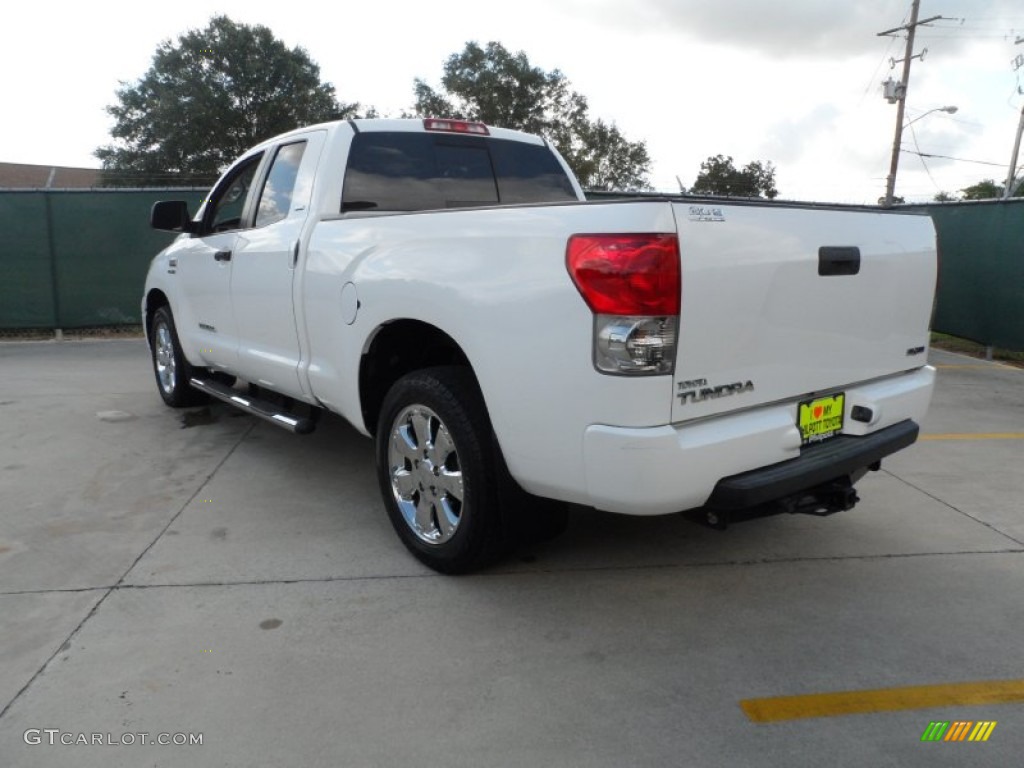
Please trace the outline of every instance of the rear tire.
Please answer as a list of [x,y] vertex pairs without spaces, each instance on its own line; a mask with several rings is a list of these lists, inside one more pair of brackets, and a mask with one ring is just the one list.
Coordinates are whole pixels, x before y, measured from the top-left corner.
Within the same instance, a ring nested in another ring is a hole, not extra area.
[[457,367],[436,367],[413,372],[396,381],[382,403],[376,438],[378,480],[389,518],[403,544],[424,564],[439,572],[453,574],[470,572],[495,562],[506,550],[500,509],[496,453],[492,448],[491,426],[476,381],[468,369]]
[[189,381],[196,369],[191,366],[183,355],[170,308],[162,305],[154,314],[150,334],[150,345],[154,374],[161,397],[168,406],[178,408],[194,406],[209,401],[205,395],[189,386]]

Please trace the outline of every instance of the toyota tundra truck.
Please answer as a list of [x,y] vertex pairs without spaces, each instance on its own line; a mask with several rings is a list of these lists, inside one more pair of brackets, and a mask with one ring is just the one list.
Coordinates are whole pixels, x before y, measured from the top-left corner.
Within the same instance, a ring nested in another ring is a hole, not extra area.
[[217,399],[298,434],[310,432],[322,413],[336,413],[375,442],[377,475],[384,506],[400,539],[415,557],[442,573],[467,572],[493,563],[524,537],[550,536],[564,527],[569,503],[632,516],[696,511],[710,525],[779,511],[825,514],[850,508],[859,500],[853,484],[885,457],[913,443],[932,394],[935,370],[925,363],[936,276],[936,235],[928,216],[866,207],[675,197],[588,201],[560,154],[544,138],[472,122],[442,119],[340,121],[292,131],[253,147],[225,172],[193,216],[183,201],[158,201],[151,211],[151,226],[180,234],[150,265],[141,306],[159,395],[172,408]]

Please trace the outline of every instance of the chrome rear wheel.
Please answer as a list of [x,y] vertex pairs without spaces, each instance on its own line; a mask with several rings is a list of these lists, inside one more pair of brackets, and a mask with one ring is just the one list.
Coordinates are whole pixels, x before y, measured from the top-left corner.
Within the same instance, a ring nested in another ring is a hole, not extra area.
[[400,378],[389,390],[380,409],[376,432],[378,480],[387,512],[396,533],[412,554],[433,569],[445,573],[464,573],[484,567],[499,557],[506,549],[496,478],[497,450],[487,413],[475,379],[468,368],[451,366],[420,369]]
[[462,519],[465,503],[463,476],[457,448],[448,428],[435,411],[424,405],[411,405],[401,411],[392,424],[388,455],[388,462],[393,498],[405,522],[416,537],[429,545],[444,544],[455,535]]

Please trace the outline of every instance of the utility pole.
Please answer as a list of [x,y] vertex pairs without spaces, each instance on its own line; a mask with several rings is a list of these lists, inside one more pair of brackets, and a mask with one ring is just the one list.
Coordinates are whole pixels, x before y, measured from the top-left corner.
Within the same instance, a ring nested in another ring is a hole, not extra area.
[[1022,135],[1024,132],[1024,107],[1022,107],[1021,114],[1017,130],[1007,177],[1002,195],[1003,199],[1009,198],[1013,190],[1014,184],[1016,177],[1016,171]]
[[[904,58],[902,60],[903,67],[901,81],[897,84],[896,93],[898,103],[895,132],[892,151],[889,174],[887,178],[886,194],[883,203],[886,208],[892,206],[894,198],[895,183],[901,146],[906,97],[909,80],[912,59],[919,57],[913,55],[913,49],[916,27],[943,18],[942,16],[935,16],[924,20],[918,21],[920,0],[913,0],[910,22],[906,25],[877,33],[877,36],[891,36],[903,31],[907,31],[907,40]],[[923,57],[924,53],[918,56]]]
[[[1024,132],[1024,106],[1022,106],[1020,120],[1018,126],[1007,177],[1003,193],[1003,199],[1009,198],[1013,190],[1014,183],[1016,178],[1016,171],[1022,135]],[[1019,71],[1024,65],[1024,55],[1019,55],[1012,60],[1015,71]],[[1014,44],[1019,44],[1024,43],[1024,37],[1018,37]]]

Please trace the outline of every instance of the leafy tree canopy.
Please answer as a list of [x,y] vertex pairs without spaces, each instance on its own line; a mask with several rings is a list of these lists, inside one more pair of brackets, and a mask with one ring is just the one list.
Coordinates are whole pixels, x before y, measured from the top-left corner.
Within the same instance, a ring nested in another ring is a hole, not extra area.
[[[999,198],[1003,197],[1004,185],[991,179],[985,179],[975,184],[967,187],[960,190],[962,194],[962,199],[967,200],[977,200]],[[1010,197],[1016,197],[1021,196],[1024,191],[1024,183],[1020,183],[1014,190]]]
[[97,148],[94,153],[103,163],[105,183],[115,186],[209,183],[233,160],[258,142],[302,125],[353,116],[359,104],[338,104],[333,84],[321,82],[319,67],[300,46],[290,49],[265,26],[238,24],[221,15],[213,17],[205,29],[188,31],[175,42],[165,41],[158,47],[149,70],[136,83],[123,83],[117,94],[118,103],[106,108],[115,121],[111,144]]
[[512,53],[498,42],[489,42],[484,49],[475,42],[468,42],[462,52],[451,55],[444,64],[440,88],[436,89],[421,79],[414,80],[415,110],[416,115],[467,119],[548,136],[586,189],[636,191],[649,189],[648,178],[650,160],[644,141],[628,141],[613,123],[589,119],[586,97],[574,91],[566,77],[557,69],[548,72],[531,64],[523,51]]
[[742,169],[737,169],[731,156],[715,155],[701,163],[701,169],[691,190],[692,194],[706,194],[739,197],[765,197],[772,200],[779,195],[775,185],[775,166],[770,162],[762,163],[758,161],[750,162]]

